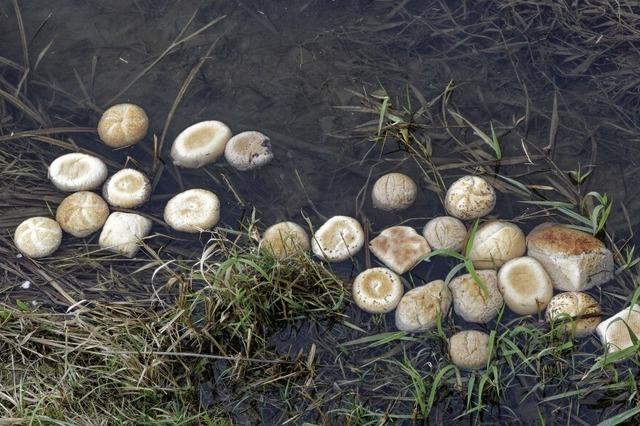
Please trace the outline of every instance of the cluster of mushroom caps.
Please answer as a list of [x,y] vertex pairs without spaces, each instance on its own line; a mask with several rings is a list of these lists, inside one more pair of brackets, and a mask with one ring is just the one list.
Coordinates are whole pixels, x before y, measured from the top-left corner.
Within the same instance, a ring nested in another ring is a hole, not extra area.
[[[97,157],[81,153],[70,153],[57,158],[49,165],[49,178],[57,189],[73,193],[66,197],[57,208],[55,220],[47,217],[33,217],[24,221],[16,228],[14,239],[16,246],[22,254],[32,258],[46,257],[54,253],[61,244],[63,231],[79,238],[86,237],[102,229],[98,243],[102,248],[133,258],[139,249],[141,242],[150,232],[152,225],[151,219],[138,213],[123,211],[110,212],[110,206],[117,209],[131,210],[141,207],[151,196],[152,186],[147,176],[140,171],[130,168],[122,169],[108,178],[107,165]],[[196,168],[215,162],[223,155],[229,164],[239,170],[249,170],[268,164],[273,158],[269,138],[259,132],[253,131],[242,132],[234,136],[228,126],[218,121],[203,121],[190,126],[177,136],[172,146],[171,157],[175,165],[188,168]],[[164,210],[164,221],[173,229],[181,232],[194,233],[210,229],[217,224],[220,216],[220,203],[216,194],[208,190],[196,188],[179,193],[168,201]],[[117,104],[106,110],[99,121],[97,128],[100,139],[110,148],[124,148],[138,143],[146,136],[149,126],[148,117],[142,108],[133,104]],[[92,191],[102,186],[102,196]]]

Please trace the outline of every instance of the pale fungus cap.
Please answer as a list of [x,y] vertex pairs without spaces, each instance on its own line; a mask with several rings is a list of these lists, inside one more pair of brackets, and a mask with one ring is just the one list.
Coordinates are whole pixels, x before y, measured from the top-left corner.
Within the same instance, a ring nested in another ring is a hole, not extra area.
[[445,317],[452,303],[452,297],[450,292],[443,280],[436,280],[422,286],[416,287],[404,294],[397,307],[395,313],[395,323],[397,328],[402,331],[413,332],[419,332],[428,330],[436,327],[438,320]]
[[234,136],[227,142],[224,153],[225,158],[230,165],[239,170],[244,171],[254,169],[266,165],[273,159],[273,155],[269,138],[265,135],[256,131],[245,131]]
[[491,212],[495,206],[496,200],[496,194],[494,188],[483,178],[476,176],[464,176],[453,183],[449,188],[445,197],[445,207],[449,214],[459,219],[464,220],[474,219],[485,216]]
[[230,139],[232,135],[230,128],[225,124],[219,121],[205,121],[194,124],[182,131],[175,139],[171,149],[171,157],[175,165],[187,168],[197,168],[214,162],[221,157],[225,150],[226,145]]
[[85,237],[97,231],[103,226],[109,215],[109,208],[106,202],[98,195],[92,192],[84,191],[80,191],[65,198],[58,207],[56,214],[56,220],[62,229],[66,232],[76,237],[80,238]]
[[283,259],[294,256],[309,250],[310,246],[309,237],[304,229],[296,223],[287,221],[274,224],[265,231],[260,242],[260,248],[276,259]]
[[633,346],[633,341],[629,332],[629,328],[637,338],[640,339],[640,305],[636,304],[619,312],[610,318],[600,323],[597,327],[596,331],[603,345],[611,353],[628,348]]
[[62,231],[59,225],[55,220],[45,217],[32,217],[22,222],[15,230],[14,239],[17,249],[24,255],[33,258],[39,258],[49,256],[59,248],[62,238]]
[[431,251],[427,241],[412,228],[405,226],[395,226],[386,229],[370,242],[370,251],[389,268],[398,274],[402,274],[412,269],[425,256]]
[[498,275],[498,285],[503,297],[505,304],[515,313],[521,315],[528,315],[538,313],[545,309],[553,296],[553,287],[550,279],[547,273],[539,262],[533,258],[529,257],[520,257],[507,261],[500,269]]
[[501,221],[490,221],[480,226],[476,231],[471,250],[468,254],[469,259],[471,260],[476,268],[487,269],[496,269],[500,267],[507,261],[514,258],[523,256],[526,250],[526,239],[524,234],[518,226],[512,223]]
[[449,354],[452,361],[458,368],[467,370],[480,369],[486,367],[488,363],[490,355],[489,350],[489,335],[483,332],[474,330],[466,330],[457,333],[450,337],[449,342]]
[[328,220],[316,231],[312,240],[312,250],[315,255],[330,262],[338,262],[346,260],[359,252],[364,243],[364,232],[361,225],[356,219],[346,216],[334,216]]
[[404,288],[398,275],[386,268],[371,268],[360,273],[356,278],[353,284],[353,295],[355,303],[363,310],[370,313],[387,313],[395,309],[403,295]]
[[417,185],[409,176],[399,173],[389,173],[379,178],[373,186],[372,195],[373,207],[387,211],[396,211],[403,210],[411,206],[415,201],[417,194]]
[[130,258],[134,257],[139,248],[141,240],[149,234],[152,224],[151,220],[141,215],[131,213],[113,212],[108,218],[99,237],[99,244],[101,248],[112,251]]
[[576,337],[584,337],[594,332],[596,328],[601,321],[601,309],[598,303],[594,298],[587,294],[582,292],[563,292],[553,297],[547,306],[545,318],[549,322],[558,322],[563,329],[567,331],[575,330],[574,331]]
[[98,124],[97,128],[100,139],[107,145],[113,148],[121,148],[136,144],[146,136],[149,126],[149,120],[144,110],[140,107],[134,104],[126,103],[113,105],[104,112]]
[[191,189],[176,195],[170,199],[166,205],[164,212],[164,219],[167,224],[175,230],[183,232],[196,233],[210,229],[218,223],[220,215],[220,203],[218,197],[213,192],[202,189]]
[[423,235],[432,249],[447,249],[459,252],[463,250],[467,234],[467,230],[463,222],[451,216],[440,216],[432,219],[426,224],[423,231]]
[[142,173],[133,169],[122,169],[108,179],[103,188],[103,197],[111,206],[130,209],[138,207],[145,203],[149,199],[151,192],[151,185],[149,179]]
[[70,153],[57,158],[50,164],[48,172],[49,178],[56,188],[62,191],[69,192],[84,191],[94,189],[100,186],[104,182],[107,177],[108,173],[107,167],[103,161],[96,157],[80,153]]
[[486,323],[493,319],[499,311],[503,303],[503,298],[498,288],[496,271],[492,270],[478,270],[477,273],[480,278],[487,288],[488,292],[486,295],[474,280],[471,274],[466,274],[456,277],[449,283],[449,287],[452,293],[455,312],[467,322],[482,323]]

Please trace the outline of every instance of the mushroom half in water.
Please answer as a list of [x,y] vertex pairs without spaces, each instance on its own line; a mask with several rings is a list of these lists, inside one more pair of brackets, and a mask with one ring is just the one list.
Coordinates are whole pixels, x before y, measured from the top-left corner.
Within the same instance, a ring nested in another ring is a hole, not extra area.
[[218,197],[213,192],[202,189],[191,189],[178,194],[169,200],[164,211],[164,219],[167,224],[175,230],[183,232],[196,233],[210,229],[218,223],[220,215],[220,203]]
[[219,121],[212,120],[196,123],[182,131],[175,139],[171,149],[171,157],[175,165],[187,168],[197,168],[215,162],[224,153],[226,145],[233,134],[227,125]]
[[352,290],[355,303],[363,310],[370,313],[384,313],[391,312],[397,306],[401,299],[404,292],[404,288],[398,275],[386,268],[371,268],[360,273],[354,281]]
[[224,153],[227,162],[235,168],[242,171],[250,170],[261,167],[269,163],[274,157],[271,147],[270,140],[266,135],[256,131],[245,131],[234,136],[227,142]]
[[85,191],[97,188],[104,182],[107,177],[108,171],[104,162],[98,158],[90,155],[79,153],[71,153],[59,157],[53,161],[49,167],[48,174],[50,180],[59,190],[67,192]]
[[346,216],[334,216],[325,222],[315,233],[312,242],[312,250],[315,255],[330,262],[340,262],[348,259],[359,252],[364,243],[364,232],[361,225],[356,219]]
[[64,231],[76,237],[80,238],[85,237],[97,231],[103,226],[109,215],[109,208],[106,202],[98,195],[92,192],[84,191],[79,191],[65,198],[58,207],[56,214],[56,220]]
[[398,211],[403,210],[411,206],[415,201],[417,194],[417,186],[413,180],[408,176],[400,173],[389,173],[379,178],[375,183],[372,190],[372,199],[374,207],[386,211]]
[[458,367],[467,370],[480,369],[487,366],[490,357],[489,348],[489,335],[483,332],[474,330],[466,330],[454,334],[449,340],[449,352],[452,362]]
[[132,209],[140,206],[145,203],[149,199],[151,192],[151,185],[149,179],[142,173],[133,169],[122,169],[109,178],[103,187],[103,198],[112,206],[122,208]]
[[449,188],[445,197],[445,207],[449,214],[459,219],[466,220],[474,219],[482,217],[490,213],[495,206],[496,200],[496,196],[494,188],[483,178],[476,176],[464,176],[453,183]]
[[101,140],[107,145],[113,148],[121,148],[133,145],[139,142],[146,136],[149,126],[149,120],[144,110],[137,105],[129,103],[123,103],[121,104],[113,105],[104,112],[97,126],[98,134]]
[[289,257],[294,256],[309,250],[310,245],[309,238],[305,230],[299,225],[293,222],[280,222],[269,227],[264,233],[260,242],[260,248],[273,257],[281,260]]

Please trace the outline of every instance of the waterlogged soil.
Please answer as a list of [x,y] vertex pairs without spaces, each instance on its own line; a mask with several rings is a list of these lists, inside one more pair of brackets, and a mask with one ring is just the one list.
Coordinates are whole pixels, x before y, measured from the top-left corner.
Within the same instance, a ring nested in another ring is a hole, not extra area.
[[[526,115],[527,140],[542,149],[553,139],[551,154],[562,170],[594,170],[579,190],[607,193],[615,202],[608,229],[616,241],[635,238],[640,200],[638,193],[638,84],[617,95],[607,91],[619,79],[633,81],[631,75],[616,76],[606,58],[595,57],[590,64],[553,51],[548,56],[525,53],[527,43],[540,43],[536,26],[516,28],[509,9],[519,5],[481,1],[459,6],[457,2],[304,0],[298,1],[51,1],[20,2],[31,68],[57,88],[58,92],[32,85],[29,93],[57,127],[94,127],[103,109],[115,102],[129,101],[143,106],[152,122],[149,136],[137,146],[117,151],[106,149],[94,134],[68,134],[66,138],[121,165],[132,164],[152,172],[154,159],[152,133],[162,142],[160,158],[165,161],[174,136],[194,122],[215,119],[227,123],[233,131],[258,130],[270,136],[276,158],[267,168],[239,173],[222,161],[200,170],[177,170],[167,161],[151,201],[142,210],[160,219],[165,200],[185,188],[202,187],[214,190],[222,200],[222,226],[232,229],[255,208],[263,226],[285,219],[303,223],[307,217],[316,227],[333,214],[353,215],[369,223],[371,234],[400,223],[421,229],[428,218],[444,213],[440,199],[422,179],[420,168],[393,139],[376,145],[370,139],[377,132],[359,133],[355,129],[367,121],[375,129],[378,117],[340,107],[361,105],[359,94],[375,92],[383,85],[399,109],[414,87],[427,101],[436,99],[452,80],[459,87],[452,95],[458,110],[472,121],[486,124],[491,119],[510,124]],[[344,324],[303,322],[274,336],[273,342],[282,353],[308,352],[314,343],[319,364],[316,380],[328,385],[317,396],[331,400],[322,410],[343,408],[354,394],[372,412],[390,411],[411,417],[412,401],[374,398],[378,389],[349,369],[380,356],[402,360],[403,352],[387,347],[352,351],[336,349],[339,345],[365,335]],[[580,419],[590,424],[613,414],[597,405],[597,393],[576,412],[568,399],[537,405],[556,388],[529,393],[537,378],[523,375],[509,391],[503,404],[489,405],[479,419],[488,422],[528,423],[540,415],[550,422]],[[202,401],[227,405],[238,422],[280,423],[293,416],[320,422],[313,407],[306,413],[293,412],[281,394],[267,394],[257,400],[243,400],[230,389],[215,389],[215,385],[202,385]],[[372,208],[370,197],[371,180],[389,171],[403,171],[420,183],[418,202],[402,213],[386,213]],[[22,65],[23,49],[11,1],[0,2],[0,55]],[[524,160],[495,165],[498,172],[539,186],[539,193],[554,199],[545,167],[532,169]],[[441,164],[462,161],[455,144],[441,126],[435,125],[425,131]],[[377,318],[349,308],[347,321],[371,334],[394,330],[392,314]],[[453,262],[441,259],[418,267],[407,278],[408,287],[445,276]],[[430,417],[434,423],[452,423],[449,416],[462,412],[464,401],[445,395],[439,397]],[[595,291],[607,316],[615,312],[624,304],[628,289],[613,285],[610,291]],[[186,35],[220,16],[224,19],[168,53],[159,63],[154,63],[194,15]],[[441,352],[432,339],[410,347],[422,366],[438,364]],[[508,195],[500,193],[495,217],[513,218],[529,208]],[[162,139],[164,125],[185,79],[210,48],[209,56],[191,82]],[[353,263],[335,267],[347,281],[376,260],[362,252]],[[503,157],[523,156],[522,139],[510,133],[502,139]],[[585,43],[551,25],[546,37],[555,45],[579,43],[582,55]],[[181,249],[195,255],[201,247],[197,237],[182,236]],[[473,169],[452,167],[442,171],[446,184]],[[536,22],[540,27],[553,18],[553,9],[542,8]],[[493,323],[481,327],[464,323],[456,317],[455,326],[493,330]],[[521,222],[525,232],[545,218],[538,217]],[[602,349],[594,340],[581,349],[594,352]],[[4,78],[15,77],[15,70],[4,68]],[[630,49],[634,41],[611,50]],[[117,94],[143,73],[122,95]],[[471,416],[455,422],[471,423]],[[441,104],[433,103],[434,115]]]

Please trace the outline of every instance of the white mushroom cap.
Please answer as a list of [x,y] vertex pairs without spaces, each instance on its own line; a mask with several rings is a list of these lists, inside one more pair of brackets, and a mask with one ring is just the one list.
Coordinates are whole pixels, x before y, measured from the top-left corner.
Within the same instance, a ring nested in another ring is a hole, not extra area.
[[433,250],[442,249],[447,249],[459,252],[463,250],[465,241],[467,234],[467,230],[463,222],[451,216],[440,216],[432,219],[424,226],[423,235]]
[[415,201],[417,194],[417,186],[413,180],[408,176],[400,173],[389,173],[379,178],[373,186],[372,195],[373,207],[387,211],[396,211],[403,210],[411,206]]
[[99,237],[99,243],[100,247],[123,255],[130,258],[134,257],[139,248],[141,240],[149,234],[152,224],[151,220],[138,214],[118,212],[112,212],[108,218]]
[[430,247],[424,238],[416,232],[413,228],[405,226],[394,226],[384,230],[377,237],[370,241],[370,251],[388,267],[398,274],[402,274],[410,270],[425,256],[431,251]]
[[32,217],[22,222],[15,230],[14,239],[16,246],[20,252],[26,256],[33,258],[39,258],[48,256],[57,250],[61,244],[62,236],[62,231],[59,225],[55,220],[44,217]]
[[315,255],[330,262],[340,262],[348,259],[359,252],[364,243],[364,232],[361,225],[356,219],[346,216],[334,216],[325,222],[315,233],[312,242],[312,250]]
[[507,261],[500,269],[498,275],[498,285],[503,297],[505,303],[515,313],[521,315],[528,315],[540,312],[548,305],[553,295],[553,288],[550,277],[539,262],[533,258],[529,257],[521,257]]
[[310,246],[309,237],[304,229],[296,223],[287,221],[274,224],[265,231],[260,242],[261,249],[268,253],[273,257],[277,259],[284,259],[288,257],[296,255],[309,250]]
[[523,256],[526,250],[526,241],[525,236],[521,229],[516,225],[512,223],[500,221],[490,221],[479,227],[476,231],[471,251],[467,255],[476,268],[486,269],[499,268],[507,261],[514,258]]
[[142,173],[133,169],[122,169],[108,179],[103,188],[103,197],[111,206],[130,209],[138,207],[145,203],[149,199],[151,192],[151,185],[149,179]]
[[370,313],[386,313],[392,311],[398,304],[404,292],[404,288],[398,275],[386,268],[371,268],[360,273],[356,278],[353,284],[353,295],[355,303],[363,310]]
[[219,121],[204,121],[192,125],[181,132],[175,139],[171,149],[171,157],[175,165],[187,168],[197,168],[215,162],[224,153],[226,145],[232,135],[231,131],[227,125]]
[[167,224],[175,230],[184,232],[195,233],[210,229],[218,223],[220,215],[220,203],[218,197],[212,192],[202,189],[191,189],[176,195],[169,200],[164,211],[164,219]]
[[600,323],[597,327],[596,331],[603,345],[611,353],[628,348],[633,346],[633,341],[629,332],[629,328],[637,338],[640,339],[640,305],[636,304],[628,308],[624,309],[608,319]]
[[442,280],[432,281],[425,285],[417,287],[404,294],[397,307],[395,313],[395,323],[397,328],[402,331],[413,332],[425,331],[436,327],[438,320],[445,317],[452,303],[452,297],[450,291]]
[[494,188],[483,178],[476,176],[464,176],[453,183],[449,188],[445,197],[445,207],[449,214],[457,218],[464,220],[468,220],[482,217],[490,213],[495,206],[496,200],[496,194]]
[[450,337],[449,342],[449,353],[452,361],[458,368],[469,370],[485,368],[488,363],[490,354],[489,351],[489,335],[483,332],[474,330],[466,330],[457,333]]
[[71,192],[90,190],[99,187],[106,179],[108,172],[107,168],[104,162],[98,158],[86,154],[78,153],[70,153],[57,158],[50,164],[48,172],[49,178],[56,188],[62,191]]
[[56,214],[56,220],[64,231],[76,237],[80,238],[85,237],[97,231],[103,226],[109,215],[109,208],[106,202],[98,195],[92,192],[84,191],[80,191],[65,198],[58,207]]
[[104,112],[98,124],[97,128],[100,139],[107,145],[113,148],[120,148],[136,144],[146,136],[149,125],[149,120],[144,110],[140,107],[134,104],[126,103],[113,105]]
[[274,157],[271,147],[270,140],[266,135],[256,131],[245,131],[234,136],[227,142],[224,153],[227,162],[236,169],[243,171],[254,169],[268,164]]
[[562,327],[567,331],[574,330],[576,337],[584,337],[594,332],[596,328],[601,321],[601,309],[597,301],[592,297],[586,293],[580,292],[565,292],[555,295],[548,304],[545,317],[548,322],[560,322]]
[[495,270],[478,270],[477,273],[489,292],[487,296],[474,280],[471,274],[466,274],[456,277],[449,283],[449,287],[452,293],[455,312],[467,322],[482,323],[486,323],[493,319],[499,311],[503,303],[503,298],[497,286],[497,275]]

